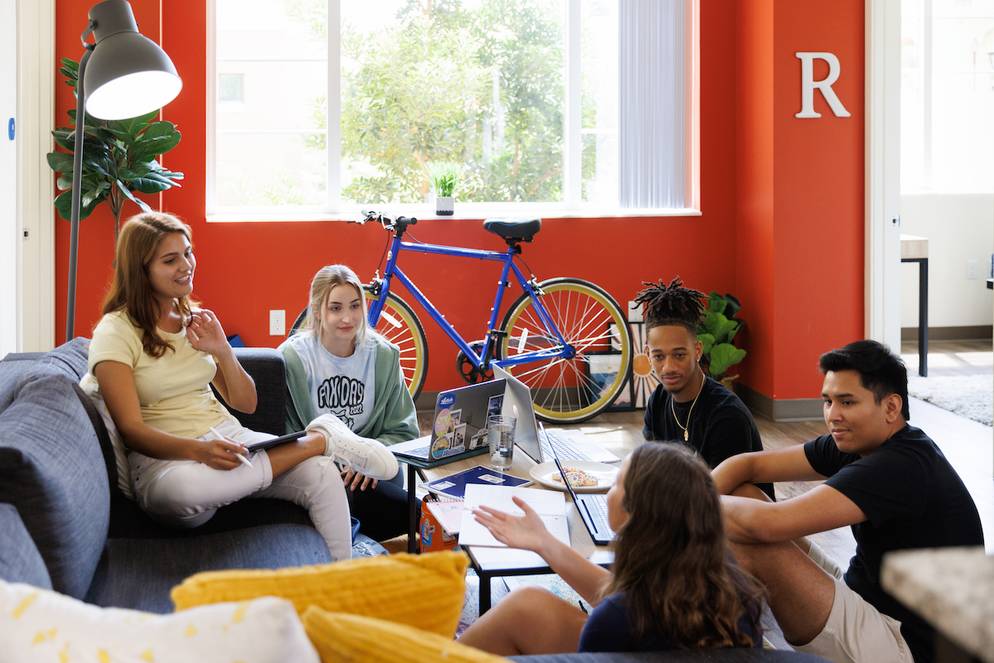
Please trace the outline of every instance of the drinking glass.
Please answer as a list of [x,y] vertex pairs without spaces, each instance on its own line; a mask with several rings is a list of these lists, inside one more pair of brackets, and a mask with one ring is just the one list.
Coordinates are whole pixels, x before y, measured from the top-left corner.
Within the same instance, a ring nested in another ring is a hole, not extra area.
[[509,469],[513,461],[515,417],[500,415],[490,415],[487,422],[490,457],[491,466],[495,469],[502,471]]

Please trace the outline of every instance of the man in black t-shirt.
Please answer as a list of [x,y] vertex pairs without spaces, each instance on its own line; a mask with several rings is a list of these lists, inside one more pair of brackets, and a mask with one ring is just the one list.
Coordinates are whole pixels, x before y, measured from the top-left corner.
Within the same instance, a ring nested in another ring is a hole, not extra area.
[[[748,409],[735,394],[704,373],[700,364],[702,345],[696,334],[703,314],[702,293],[685,287],[677,277],[668,286],[664,283],[650,284],[637,295],[635,303],[643,305],[648,352],[652,368],[661,383],[650,396],[646,407],[643,432],[645,439],[650,441],[681,442],[696,451],[712,469],[732,455],[763,450],[763,446],[756,425]],[[772,499],[774,495],[772,483],[764,483],[758,487]]]
[[[739,562],[767,586],[770,606],[788,641],[798,649],[837,661],[889,661],[926,663],[934,659],[934,629],[892,597],[880,585],[882,558],[888,552],[907,549],[984,545],[978,510],[961,480],[934,442],[922,431],[908,424],[907,372],[902,361],[879,343],[861,340],[822,356],[824,417],[830,433],[795,447],[733,457],[712,472],[722,499],[727,534]],[[844,575],[819,550],[801,537],[850,524],[858,548]],[[749,483],[759,481],[820,480],[825,482],[801,496],[776,503],[769,502]]]

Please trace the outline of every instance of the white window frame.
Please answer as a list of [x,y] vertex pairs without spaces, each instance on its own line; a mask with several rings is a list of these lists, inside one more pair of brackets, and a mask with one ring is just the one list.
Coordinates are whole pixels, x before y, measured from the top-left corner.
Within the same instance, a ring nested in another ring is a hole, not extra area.
[[[700,39],[699,0],[678,0],[687,3],[685,22],[687,39],[684,54],[686,82],[685,110],[686,144],[684,151],[686,200],[690,206],[681,208],[622,208],[615,204],[606,206],[581,201],[582,154],[580,43],[581,0],[564,0],[566,35],[564,53],[564,78],[567,82],[564,115],[564,200],[552,202],[457,202],[455,215],[438,218],[473,219],[504,215],[583,218],[640,217],[677,217],[700,216],[700,120],[699,103]],[[207,38],[206,140],[206,217],[209,222],[353,220],[359,216],[364,206],[348,203],[343,205],[340,196],[341,137],[340,133],[341,91],[339,73],[341,60],[340,39],[331,38],[341,32],[341,0],[328,0],[328,114],[326,143],[328,196],[324,211],[280,211],[255,208],[215,208],[217,75],[216,58],[216,0],[207,0]],[[388,204],[378,205],[393,214],[415,215],[419,218],[436,218],[429,203]]]

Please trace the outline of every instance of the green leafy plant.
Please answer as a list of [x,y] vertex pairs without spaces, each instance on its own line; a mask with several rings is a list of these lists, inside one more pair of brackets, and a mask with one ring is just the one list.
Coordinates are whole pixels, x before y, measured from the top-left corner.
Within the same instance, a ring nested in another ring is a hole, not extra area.
[[703,346],[703,363],[710,376],[719,380],[725,377],[729,368],[741,362],[747,354],[745,350],[737,347],[733,343],[734,338],[744,323],[735,317],[741,306],[737,298],[729,294],[721,295],[713,290],[709,295],[706,310],[698,337]]
[[[155,194],[179,185],[184,173],[167,170],[156,159],[176,146],[182,137],[174,124],[166,121],[154,121],[158,111],[125,120],[99,120],[86,114],[84,127],[80,219],[85,219],[103,201],[108,201],[115,219],[115,243],[120,227],[120,220],[125,202],[129,200],[145,212],[152,209],[134,193]],[[71,197],[76,111],[71,109],[68,114],[73,124],[68,127],[60,127],[52,132],[56,144],[69,152],[54,151],[46,155],[48,163],[58,176],[57,186],[60,191],[54,201],[56,209],[63,219],[69,220],[71,215]],[[68,58],[62,58],[60,70],[66,83],[77,92],[79,63]]]
[[449,162],[431,163],[429,169],[432,185],[438,197],[452,197],[459,172],[459,168],[457,164]]

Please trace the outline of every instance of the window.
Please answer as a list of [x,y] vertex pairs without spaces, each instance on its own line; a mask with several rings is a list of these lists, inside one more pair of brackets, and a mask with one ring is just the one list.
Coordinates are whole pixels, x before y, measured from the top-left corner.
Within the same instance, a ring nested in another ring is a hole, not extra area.
[[512,210],[516,204],[530,211],[686,208],[690,202],[690,116],[693,0],[272,0],[212,0],[213,29],[208,186],[208,213],[274,217],[292,214],[350,214],[362,206],[422,204],[431,196],[429,173],[434,163],[455,163],[459,173],[455,195],[461,209]]
[[901,185],[902,192],[982,193],[994,191],[994,19],[994,0],[902,0]]

